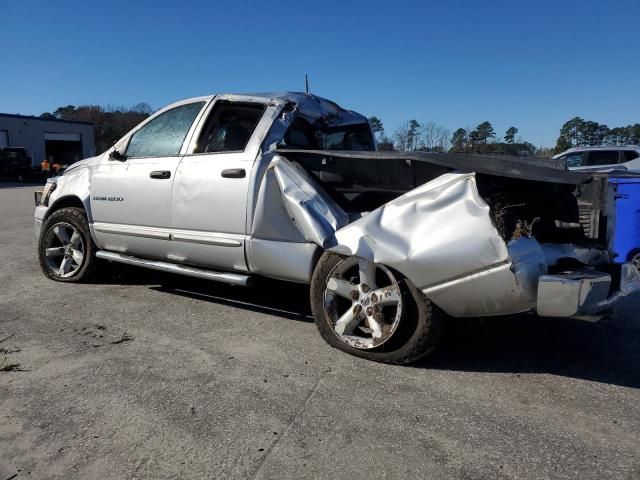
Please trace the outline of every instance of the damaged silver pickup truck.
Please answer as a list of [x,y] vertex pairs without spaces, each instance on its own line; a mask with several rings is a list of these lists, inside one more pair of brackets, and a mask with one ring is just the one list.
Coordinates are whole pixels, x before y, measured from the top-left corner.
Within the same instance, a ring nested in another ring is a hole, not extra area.
[[67,283],[87,280],[102,259],[244,286],[256,275],[310,284],[311,304],[318,329],[329,345],[378,362],[405,363],[413,361],[435,349],[443,322],[450,317],[488,316],[530,312],[553,317],[596,319],[622,296],[640,288],[639,273],[633,261],[640,250],[615,251],[621,234],[615,224],[634,220],[618,218],[622,198],[608,175],[565,171],[507,158],[407,152],[375,152],[375,140],[365,117],[311,94],[207,95],[173,104],[151,116],[102,155],[74,164],[36,195],[35,223],[40,263],[46,277]]

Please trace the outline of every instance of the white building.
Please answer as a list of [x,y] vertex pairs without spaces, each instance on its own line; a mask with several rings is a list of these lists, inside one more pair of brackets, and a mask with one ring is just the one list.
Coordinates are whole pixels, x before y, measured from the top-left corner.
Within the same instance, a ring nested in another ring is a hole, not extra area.
[[38,117],[8,114],[0,113],[0,148],[11,147],[23,147],[31,157],[33,165],[39,165],[46,157],[51,163],[70,164],[81,159],[95,155],[94,134],[93,124],[85,122],[43,119]]

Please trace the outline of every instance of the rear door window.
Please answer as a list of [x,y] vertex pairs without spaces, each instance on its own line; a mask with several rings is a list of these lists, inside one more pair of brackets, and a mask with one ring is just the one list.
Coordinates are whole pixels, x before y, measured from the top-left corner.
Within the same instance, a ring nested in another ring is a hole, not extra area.
[[205,102],[197,102],[179,106],[164,112],[147,123],[132,135],[126,153],[127,157],[158,157],[175,156],[179,154],[182,145],[189,130],[197,115],[203,106]]
[[240,152],[244,151],[254,131],[266,108],[264,103],[217,101],[214,105],[198,140],[194,153],[235,152]]
[[640,155],[638,152],[630,150],[627,150],[623,152],[624,156],[624,161],[630,161],[635,159],[639,157]]
[[619,158],[618,151],[612,150],[613,151],[601,150],[595,150],[589,152],[588,158],[587,165],[592,166],[604,165],[619,164]]

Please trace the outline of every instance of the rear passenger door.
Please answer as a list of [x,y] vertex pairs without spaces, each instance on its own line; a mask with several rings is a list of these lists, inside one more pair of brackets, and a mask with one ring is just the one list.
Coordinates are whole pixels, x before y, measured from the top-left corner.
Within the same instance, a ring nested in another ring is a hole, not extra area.
[[195,141],[181,161],[175,176],[171,206],[171,221],[173,240],[171,244],[171,257],[174,261],[229,270],[247,271],[244,250],[246,231],[247,197],[252,168],[271,120],[264,115],[268,107],[265,102],[250,99],[240,100],[236,97],[232,100],[222,97],[215,100],[203,116],[194,136]]

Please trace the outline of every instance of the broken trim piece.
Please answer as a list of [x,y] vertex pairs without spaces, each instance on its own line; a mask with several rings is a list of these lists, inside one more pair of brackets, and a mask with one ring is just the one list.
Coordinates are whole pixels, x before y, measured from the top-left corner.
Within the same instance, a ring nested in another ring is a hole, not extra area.
[[335,239],[334,235],[337,230],[348,224],[349,220],[348,216],[315,182],[303,168],[281,157],[276,156],[272,162],[267,173],[273,172],[281,192],[285,207],[291,219],[306,241],[312,242],[324,248],[328,248],[335,245]]

